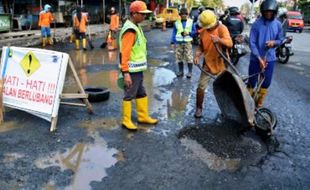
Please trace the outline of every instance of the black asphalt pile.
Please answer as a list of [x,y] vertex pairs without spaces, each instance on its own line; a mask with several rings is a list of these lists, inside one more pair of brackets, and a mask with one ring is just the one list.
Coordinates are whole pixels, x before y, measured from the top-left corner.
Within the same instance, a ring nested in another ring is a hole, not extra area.
[[254,165],[258,163],[268,153],[266,144],[256,135],[254,131],[247,131],[246,133],[242,133],[242,129],[237,123],[229,122],[220,123],[206,124],[198,126],[194,126],[186,127],[179,132],[178,139],[186,138],[194,140],[204,148],[207,152],[212,153],[221,158],[226,159],[241,159],[241,165]]

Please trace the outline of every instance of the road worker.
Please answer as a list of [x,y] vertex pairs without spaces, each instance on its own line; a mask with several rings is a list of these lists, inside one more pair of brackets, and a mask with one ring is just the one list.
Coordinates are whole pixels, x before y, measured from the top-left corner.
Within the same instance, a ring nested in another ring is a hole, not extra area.
[[74,25],[76,33],[75,36],[76,34],[75,46],[76,50],[79,50],[80,48],[80,41],[82,38],[82,46],[83,50],[87,50],[86,30],[88,19],[88,18],[86,14],[82,14],[82,11],[80,7],[77,7],[76,15],[74,17]]
[[44,10],[41,11],[39,15],[39,24],[38,22],[39,27],[41,27],[42,45],[42,47],[45,47],[47,43],[51,45],[53,44],[53,41],[51,37],[51,32],[50,25],[54,20],[53,16],[51,12],[51,6],[47,4],[44,6]]
[[[219,22],[214,12],[210,10],[205,10],[200,14],[199,19],[199,25],[202,29],[200,36],[200,44],[196,51],[194,60],[194,64],[199,64],[202,54],[204,58],[203,65],[203,69],[207,72],[211,74],[216,75],[225,70],[224,60],[217,51],[214,43],[218,44],[222,47],[231,48],[233,44],[227,27]],[[205,74],[206,73],[201,72],[196,93],[196,105],[195,118],[202,118],[202,109],[204,98],[205,89],[207,88],[208,83],[211,77]]]
[[[274,65],[276,62],[275,47],[280,45],[283,39],[283,35],[282,26],[280,22],[276,18],[278,10],[278,4],[276,0],[264,0],[260,6],[260,11],[262,16],[256,20],[253,24],[251,28],[250,35],[250,41],[249,45],[251,50],[250,62],[249,67],[249,76],[250,76],[263,70],[264,80],[258,92],[258,96],[255,101],[257,108],[262,106],[267,93],[268,87],[270,86],[272,78]],[[252,96],[253,94],[253,89],[257,86],[258,76],[250,77],[247,88]]]
[[195,27],[192,19],[188,18],[188,12],[187,8],[181,8],[180,13],[180,15],[181,19],[176,20],[173,30],[171,38],[171,44],[172,46],[175,50],[175,55],[176,61],[178,65],[178,72],[176,73],[177,77],[183,77],[184,73],[184,65],[183,60],[187,63],[188,68],[188,72],[186,76],[187,78],[191,78],[192,74],[193,62],[193,58],[192,45],[193,37],[195,34]]
[[138,122],[149,124],[157,124],[158,120],[150,117],[148,111],[148,99],[143,83],[143,73],[147,68],[147,49],[146,45],[147,41],[145,37],[142,29],[139,25],[145,18],[146,14],[151,13],[147,8],[146,4],[142,1],[135,1],[130,4],[129,10],[130,12],[130,18],[124,24],[121,30],[119,39],[120,43],[120,61],[121,59],[120,68],[123,76],[124,88],[124,95],[122,105],[123,110],[122,121],[122,126],[130,130],[136,130],[137,126],[133,123],[131,118],[132,108],[132,100],[135,99],[136,103],[137,116]]

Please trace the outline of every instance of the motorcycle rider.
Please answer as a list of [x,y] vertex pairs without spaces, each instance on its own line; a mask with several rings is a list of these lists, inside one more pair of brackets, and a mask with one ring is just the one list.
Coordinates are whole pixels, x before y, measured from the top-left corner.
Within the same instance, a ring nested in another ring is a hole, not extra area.
[[[276,0],[264,0],[260,6],[260,11],[262,16],[256,20],[253,24],[251,28],[250,35],[250,40],[249,44],[251,51],[249,70],[249,76],[262,71],[265,78],[259,91],[258,92],[258,97],[255,101],[257,107],[261,107],[266,96],[269,85],[270,86],[273,73],[274,64],[276,63],[275,47],[280,45],[283,39],[282,27],[280,22],[275,18],[277,14],[278,10],[278,4]],[[247,86],[250,94],[253,95],[253,89],[256,85],[258,80],[258,76],[250,78]]]
[[279,13],[279,15],[278,19],[280,22],[282,26],[283,34],[284,37],[286,37],[287,30],[288,26],[287,13],[286,11],[281,11],[283,12]]
[[236,36],[237,36],[241,34],[243,32],[244,28],[244,24],[241,18],[240,17],[240,13],[238,7],[230,7],[228,8],[229,16],[221,22],[223,22],[223,23],[228,29],[233,40]]

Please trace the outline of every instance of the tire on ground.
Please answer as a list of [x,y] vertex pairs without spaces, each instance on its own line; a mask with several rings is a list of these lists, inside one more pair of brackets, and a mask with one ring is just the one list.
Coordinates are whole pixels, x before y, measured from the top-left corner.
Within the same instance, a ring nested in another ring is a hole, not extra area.
[[104,101],[109,99],[110,94],[110,90],[107,88],[103,87],[87,86],[85,87],[84,88],[86,94],[87,92],[88,96],[88,100],[91,102],[99,102]]

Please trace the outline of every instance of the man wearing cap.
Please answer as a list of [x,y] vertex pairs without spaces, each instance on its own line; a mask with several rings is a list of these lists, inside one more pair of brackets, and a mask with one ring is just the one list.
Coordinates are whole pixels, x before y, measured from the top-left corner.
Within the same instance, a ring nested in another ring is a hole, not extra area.
[[51,6],[47,4],[44,6],[44,10],[41,11],[39,15],[39,20],[38,24],[41,28],[42,43],[42,47],[45,47],[47,42],[48,43],[51,45],[53,44],[53,42],[51,38],[51,34],[50,25],[51,23],[54,19],[52,14],[50,10],[51,10]]
[[[231,39],[230,34],[226,26],[218,22],[217,18],[213,11],[209,10],[205,10],[200,14],[199,19],[199,25],[202,29],[200,36],[201,41],[196,51],[194,60],[194,64],[199,64],[200,58],[202,54],[204,56],[203,69],[207,72],[216,75],[223,71],[225,69],[224,60],[220,56],[215,47],[214,43],[218,44],[222,47],[231,48],[233,44]],[[210,77],[202,72],[201,74],[196,92],[196,105],[195,118],[202,118],[202,108],[204,97],[204,93],[209,81]]]
[[131,3],[129,8],[130,12],[130,18],[124,24],[121,30],[119,39],[120,43],[120,69],[123,75],[124,85],[124,95],[122,105],[123,110],[122,121],[122,126],[123,126],[130,130],[136,130],[137,126],[132,122],[131,118],[132,106],[131,102],[134,98],[136,101],[137,118],[139,123],[153,124],[157,124],[158,120],[150,117],[148,113],[148,100],[147,95],[145,89],[143,85],[143,73],[147,68],[147,54],[146,43],[147,41],[139,24],[144,20],[147,13],[152,13],[147,8],[146,4],[142,1],[135,1]]
[[181,77],[184,75],[183,70],[184,67],[183,62],[184,60],[187,64],[188,68],[188,72],[186,76],[187,78],[191,78],[192,74],[193,60],[192,50],[192,46],[191,42],[193,41],[193,37],[195,34],[195,28],[193,24],[193,20],[189,18],[188,17],[188,12],[187,8],[181,8],[180,13],[180,15],[181,19],[179,19],[175,22],[171,38],[171,44],[174,48],[176,45],[175,52],[176,62],[178,63],[178,67],[179,71],[176,73],[177,77]]

